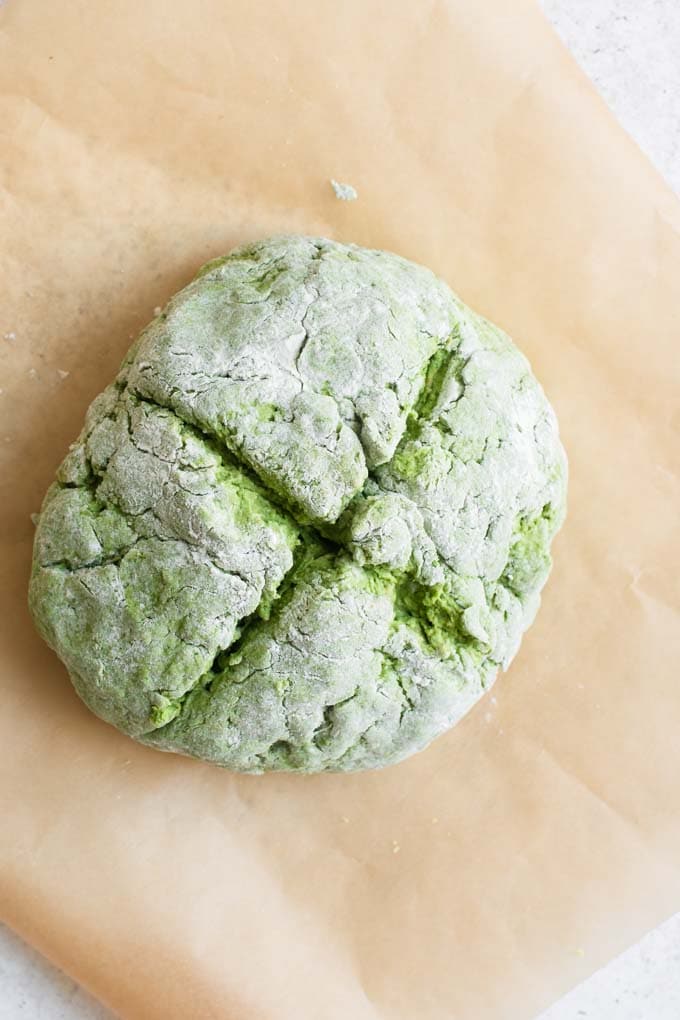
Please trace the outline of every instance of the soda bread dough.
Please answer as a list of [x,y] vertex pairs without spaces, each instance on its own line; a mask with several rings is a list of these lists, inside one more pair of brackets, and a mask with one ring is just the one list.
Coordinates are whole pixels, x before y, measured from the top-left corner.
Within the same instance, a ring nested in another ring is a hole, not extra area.
[[398,256],[324,240],[290,235],[257,242],[207,264],[139,336],[114,382],[94,402],[43,503],[36,534],[29,603],[39,631],[66,664],[77,692],[96,714],[145,744],[202,758],[236,770],[353,770],[385,766],[418,751],[459,719],[509,663],[534,616],[551,563],[549,547],[565,511],[566,463],[554,414],[526,361],[504,333],[466,307],[433,273]]

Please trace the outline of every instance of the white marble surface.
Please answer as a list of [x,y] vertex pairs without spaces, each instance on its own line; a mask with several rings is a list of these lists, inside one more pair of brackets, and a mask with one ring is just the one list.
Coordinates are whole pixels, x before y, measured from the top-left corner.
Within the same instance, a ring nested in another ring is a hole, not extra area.
[[624,126],[675,190],[680,195],[680,0],[541,0],[542,7],[562,38]]
[[[680,194],[680,0],[542,0],[544,11],[619,118],[675,190]],[[540,1016],[541,1020],[680,1020],[680,915],[675,916]],[[0,1020],[112,1020],[112,1014],[0,924]]]
[[542,1014],[535,1020],[663,1020],[680,1020],[680,914],[676,914],[673,918],[648,934],[638,943],[595,974]]
[[51,965],[47,960],[21,940],[17,935],[5,926],[0,925],[0,1020],[112,1020],[114,1015],[99,1003],[71,979]]

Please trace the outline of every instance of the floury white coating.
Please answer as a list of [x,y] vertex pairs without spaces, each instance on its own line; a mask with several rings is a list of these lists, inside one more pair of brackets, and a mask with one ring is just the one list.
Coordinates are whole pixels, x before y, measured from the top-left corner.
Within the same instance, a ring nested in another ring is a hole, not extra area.
[[431,272],[392,254],[294,235],[258,242],[207,264],[139,336],[114,383],[90,406],[85,425],[46,496],[37,527],[29,602],[39,631],[65,662],[77,691],[94,712],[138,740],[240,770],[350,770],[385,766],[421,749],[463,715],[512,657],[535,614],[550,565],[549,545],[565,514],[566,462],[554,415],[525,359],[502,332],[470,310]]

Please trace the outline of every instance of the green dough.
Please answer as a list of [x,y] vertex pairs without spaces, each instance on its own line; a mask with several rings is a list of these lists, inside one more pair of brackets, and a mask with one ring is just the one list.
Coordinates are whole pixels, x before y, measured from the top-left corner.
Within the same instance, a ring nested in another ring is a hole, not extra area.
[[288,235],[246,246],[207,264],[139,336],[113,384],[96,398],[44,501],[37,525],[29,599],[36,626],[66,665],[78,694],[96,714],[142,742],[246,772],[350,770],[384,767],[420,750],[462,716],[509,663],[534,616],[551,563],[549,545],[564,517],[567,469],[554,414],[526,361],[503,332],[471,311],[431,272],[395,255],[319,239]]

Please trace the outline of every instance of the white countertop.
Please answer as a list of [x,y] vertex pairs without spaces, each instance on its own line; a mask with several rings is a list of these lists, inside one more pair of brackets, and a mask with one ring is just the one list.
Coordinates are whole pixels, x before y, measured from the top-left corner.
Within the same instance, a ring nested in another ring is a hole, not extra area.
[[[672,186],[680,195],[680,0],[541,0],[545,12],[625,127]],[[680,913],[534,1020],[680,1020]],[[112,1014],[6,928],[0,925],[0,1020],[112,1020]]]
[[680,0],[539,0],[543,9],[574,56],[592,80],[621,123],[676,192],[680,196]]

